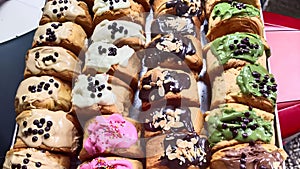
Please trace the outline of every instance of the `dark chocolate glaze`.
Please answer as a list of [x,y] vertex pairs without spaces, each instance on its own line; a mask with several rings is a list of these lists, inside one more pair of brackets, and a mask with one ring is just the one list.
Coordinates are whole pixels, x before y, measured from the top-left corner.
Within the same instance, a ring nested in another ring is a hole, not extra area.
[[[190,77],[185,73],[178,73],[175,71],[168,71],[166,70],[161,73],[167,71],[167,75],[162,79],[159,78],[152,81],[152,75],[149,76],[143,79],[141,84],[142,86],[142,89],[140,90],[139,97],[142,101],[148,101],[146,102],[157,100],[165,96],[160,96],[158,90],[159,90],[159,86],[155,83],[157,83],[157,81],[162,81],[163,85],[161,86],[164,88],[165,94],[169,92],[178,93],[182,91],[183,89],[187,89],[190,87],[191,83]],[[144,85],[148,85],[152,87],[150,89],[146,89],[143,87]],[[153,86],[149,85],[151,84],[149,83],[153,82],[156,84]],[[154,99],[151,99],[151,98],[154,94]]]
[[164,61],[170,58],[174,59],[175,61],[180,60],[184,60],[186,55],[194,55],[196,52],[195,46],[193,44],[191,40],[185,37],[181,36],[177,34],[175,36],[175,33],[171,42],[174,43],[178,42],[182,44],[181,49],[178,51],[169,51],[171,52],[164,51],[157,49],[156,45],[164,41],[170,41],[169,37],[173,37],[170,35],[166,35],[155,40],[150,43],[148,47],[145,51],[145,58],[144,63],[146,67],[150,67],[153,68],[159,66],[159,63]]
[[262,146],[258,144],[253,144],[255,145],[249,145],[243,148],[239,149],[232,149],[220,150],[225,153],[225,156],[219,159],[218,160],[223,162],[227,167],[227,169],[244,169],[248,168],[255,169],[271,169],[275,168],[274,163],[275,162],[279,162],[281,165],[283,161],[283,158],[278,150],[270,152],[269,152],[262,147]]
[[[189,11],[191,7],[191,5],[187,3],[189,2],[181,0],[180,0],[173,0],[166,2],[166,8],[175,8],[176,12],[176,15],[179,16],[199,16],[203,13],[202,12],[201,6],[198,6],[195,4],[197,7],[198,8],[193,11]],[[193,1],[195,0],[189,0],[191,1],[188,3],[196,3]]]
[[[183,133],[176,133],[168,135],[167,135],[164,141],[165,155],[161,157],[161,165],[165,165],[172,169],[177,169],[175,168],[184,169],[192,165],[197,166],[201,169],[205,169],[208,165],[211,158],[211,153],[208,141],[204,138],[202,138],[198,135],[195,133],[191,133],[187,134]],[[198,139],[197,143],[196,144],[195,143],[193,148],[189,149],[190,148],[185,148],[185,149],[188,153],[195,150],[200,149],[202,153],[199,156],[198,154],[194,156],[193,156],[191,161],[187,158],[184,156],[180,156],[185,158],[185,162],[181,161],[177,158],[176,158],[172,160],[169,159],[167,153],[167,149],[170,145],[173,153],[174,153],[179,150],[179,148],[177,144],[176,144],[179,139],[184,141],[191,142],[192,138]]]
[[[147,112],[145,117],[144,119],[145,123],[144,124],[145,130],[154,132],[158,131],[169,132],[193,132],[194,130],[193,125],[191,119],[191,113],[189,109],[183,107],[177,108],[181,110],[182,114],[178,115],[179,117],[181,123],[182,121],[183,126],[178,127],[174,126],[171,126],[169,130],[165,130],[167,129],[160,126],[156,127],[153,125],[162,121],[166,121],[166,123],[170,122],[170,119],[174,118],[176,118],[172,116],[167,114],[167,111],[172,111],[173,113],[176,109],[176,107],[172,106],[165,106],[167,107],[153,109],[149,112]],[[153,116],[159,114],[161,111],[163,115],[164,116],[153,121]],[[146,120],[149,120],[149,122],[146,122]]]
[[[191,35],[196,37],[197,35],[197,31],[198,31],[195,26],[193,20],[189,17],[180,17],[172,15],[165,15],[158,17],[151,25],[151,37],[153,38],[160,34],[163,35],[172,33],[176,34],[180,33],[182,35]],[[177,25],[176,24],[172,25],[168,24],[171,22],[176,22],[176,20],[183,22],[184,26],[179,30]]]

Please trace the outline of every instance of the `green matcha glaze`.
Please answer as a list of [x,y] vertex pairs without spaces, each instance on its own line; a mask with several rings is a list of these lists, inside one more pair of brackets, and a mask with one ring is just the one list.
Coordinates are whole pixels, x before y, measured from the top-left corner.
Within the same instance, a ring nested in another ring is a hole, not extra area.
[[[208,123],[208,135],[210,135],[209,139],[208,139],[212,146],[221,141],[226,140],[230,140],[234,139],[240,142],[262,141],[269,144],[273,135],[272,123],[264,120],[253,111],[237,111],[230,109],[223,108],[221,113],[209,116]],[[249,112],[246,116],[245,112]],[[246,126],[242,127],[242,124]],[[247,136],[245,138],[245,132]],[[236,132],[236,134],[233,133]]]
[[220,17],[222,21],[223,20],[228,19],[234,16],[241,17],[260,17],[260,11],[256,8],[253,6],[248,4],[244,4],[245,6],[244,8],[238,9],[236,5],[237,4],[242,4],[235,1],[231,2],[233,3],[224,2],[218,3],[214,8],[212,12],[212,16],[214,20],[215,19],[218,17]]
[[273,105],[276,103],[277,95],[276,90],[277,92],[277,85],[274,78],[272,74],[269,74],[267,70],[263,67],[257,64],[247,64],[241,71],[236,80],[238,85],[240,89],[243,94],[249,94],[253,95],[257,97],[264,97],[268,99]]
[[[249,33],[233,33],[235,34],[231,34],[223,36],[214,40],[211,45],[211,50],[213,54],[217,57],[221,64],[225,64],[231,59],[239,59],[247,61],[251,63],[255,63],[257,61],[258,57],[262,56],[264,51],[264,46],[262,42],[260,37],[257,35]],[[242,50],[247,49],[247,52],[239,53],[234,52],[240,49]],[[245,38],[248,38],[248,41],[247,45],[243,44],[245,40]],[[243,45],[242,47],[238,48],[238,45]]]

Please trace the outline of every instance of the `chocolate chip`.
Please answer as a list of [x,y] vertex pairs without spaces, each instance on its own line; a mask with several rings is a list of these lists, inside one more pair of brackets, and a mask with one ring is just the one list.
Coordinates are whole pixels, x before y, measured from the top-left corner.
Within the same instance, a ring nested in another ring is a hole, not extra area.
[[64,9],[64,7],[60,7],[60,11],[63,11]]
[[245,153],[241,153],[241,158],[246,158],[246,154]]
[[32,138],[32,142],[34,142],[38,141],[38,137],[37,136],[33,136]]
[[26,153],[26,157],[28,157],[28,158],[32,156],[30,155],[32,154]]
[[98,86],[100,84],[98,80],[95,80],[95,85]]
[[234,139],[238,134],[238,132],[235,128],[232,132]]
[[248,136],[248,134],[246,133],[244,133],[242,134],[243,138],[247,138]]
[[28,166],[24,165],[23,164],[22,169],[27,169],[27,167]]
[[246,124],[250,123],[249,122],[249,119],[247,118],[246,118],[242,121]]
[[25,158],[23,161],[24,164],[28,164],[29,163],[29,159]]
[[102,88],[100,89],[104,89],[105,87],[105,85],[103,83],[100,87]]
[[45,135],[44,133],[44,138],[47,139],[51,136],[49,135],[51,134],[47,133]]
[[64,9],[67,10],[68,8],[68,6],[65,6]]
[[245,158],[241,158],[240,161],[241,164],[246,164],[246,159]]
[[32,132],[32,128],[28,128],[28,130],[27,130],[30,135]]
[[90,96],[91,98],[95,98],[95,94],[93,93],[91,93]]
[[50,127],[46,126],[48,127],[45,127],[45,131],[48,131],[46,132],[50,131]]
[[54,86],[57,88],[59,88],[59,84],[58,83],[54,83]]
[[126,35],[128,34],[128,30],[126,29],[124,32],[125,36]]
[[93,80],[94,79],[90,76],[88,76],[87,79],[89,82]]
[[243,130],[246,130],[247,128],[247,126],[244,122],[241,126]]
[[38,125],[39,123],[39,122],[36,118],[33,122],[34,125]]
[[57,15],[57,18],[60,18],[61,16],[61,14],[59,12]]
[[258,126],[254,124],[250,126],[251,131],[252,130],[255,130],[257,127]]
[[52,5],[56,5],[57,3],[57,1],[53,1],[52,4]]
[[32,129],[32,134],[36,135],[38,132],[37,128],[36,130],[35,128],[33,131]]
[[39,131],[38,129],[38,134],[41,135],[45,132],[43,131],[45,130],[41,129]]
[[256,49],[259,49],[259,45],[257,44],[256,43],[253,47]]
[[230,50],[234,50],[235,46],[234,44],[230,44],[229,46]]
[[250,116],[250,112],[246,112],[244,113],[245,117],[249,117]]
[[223,123],[222,126],[223,129],[225,129],[229,126],[225,123]]
[[35,165],[37,167],[41,167],[42,164],[40,162],[36,162]]
[[41,124],[40,122],[37,126],[38,128],[42,128],[43,126],[42,122]]
[[59,11],[57,9],[53,9],[52,13],[53,12],[55,14]]
[[111,86],[107,86],[108,91],[109,90],[112,90]]
[[53,91],[51,89],[48,93],[49,95],[53,94]]
[[115,8],[112,6],[110,6],[109,9],[112,10]]
[[47,126],[50,127],[53,125],[52,121],[47,121]]
[[23,121],[23,126],[26,127],[27,125],[27,121]]
[[98,93],[97,96],[97,97],[101,98],[99,97],[102,97],[102,93]]

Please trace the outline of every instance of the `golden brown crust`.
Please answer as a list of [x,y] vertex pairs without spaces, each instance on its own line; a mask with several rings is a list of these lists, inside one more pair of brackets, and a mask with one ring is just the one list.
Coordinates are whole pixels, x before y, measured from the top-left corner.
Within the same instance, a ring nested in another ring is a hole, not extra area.
[[[128,148],[115,148],[108,148],[102,153],[99,152],[98,154],[90,155],[83,146],[81,150],[79,155],[79,159],[82,161],[86,161],[86,160],[94,158],[100,156],[109,156],[114,155],[123,156],[129,158],[142,158],[144,157],[144,153],[142,149],[142,144],[139,138],[141,138],[142,130],[142,124],[128,117],[124,117],[125,120],[133,124],[135,127],[137,131],[138,135],[138,139],[136,143],[132,145]],[[88,127],[91,123],[95,122],[95,118],[88,120],[85,124],[84,131],[84,135],[83,144],[87,140],[89,136],[88,133]],[[109,115],[103,115],[103,117],[109,117]]]
[[142,80],[151,76],[159,76],[164,71],[175,71],[176,73],[180,73],[184,74],[188,76],[190,81],[190,86],[188,89],[184,89],[180,92],[176,93],[171,92],[165,93],[163,97],[160,99],[152,101],[142,101],[142,108],[144,111],[150,109],[152,106],[152,108],[159,107],[167,105],[167,103],[171,105],[175,105],[189,107],[198,107],[200,106],[198,94],[198,90],[197,83],[192,73],[188,73],[181,70],[169,69],[157,67],[145,73],[143,77],[140,80],[140,91],[145,87],[142,82]]
[[[73,138],[74,136],[73,141],[69,146],[70,147],[55,147],[47,146],[47,145],[43,143],[40,145],[36,147],[33,147],[33,148],[46,150],[56,152],[63,153],[67,153],[75,155],[78,151],[80,147],[82,136],[82,129],[76,116],[66,112],[54,112],[57,113],[65,113],[66,120],[67,118],[75,128],[64,128],[64,130],[71,129],[67,132],[74,133]],[[34,110],[26,110],[17,116],[16,120],[19,126],[21,126],[24,119],[29,118],[32,116],[32,111]],[[23,148],[29,148],[30,146],[29,144],[28,146],[24,140],[23,141],[21,135],[18,134],[14,145],[14,149]],[[52,116],[51,114],[47,114],[47,116]],[[44,114],[41,114],[41,118],[43,115]],[[47,111],[43,112],[46,113],[47,113]]]
[[[241,104],[235,103],[226,103],[228,104],[219,105],[220,108],[217,108],[213,110],[209,111],[205,113],[205,121],[207,122],[210,116],[212,116],[216,114],[221,114],[223,109],[233,109],[237,111],[245,111],[249,110],[249,106]],[[238,144],[240,144],[240,142],[236,140],[224,140],[219,142],[212,147],[212,151],[214,152],[220,149]],[[265,111],[255,108],[253,108],[253,111],[259,116],[266,121],[271,122],[273,125],[274,115]],[[275,135],[274,133],[271,139],[270,144],[275,144]],[[258,143],[264,143],[261,141],[255,141]],[[275,133],[274,127],[273,129],[272,127],[272,132]]]
[[[55,33],[57,39],[61,39],[60,40],[50,41],[45,40],[45,36],[41,42],[40,35],[46,36],[46,31],[44,31],[48,28],[52,28],[51,24],[60,24],[57,22],[50,22],[44,25],[40,25],[36,31],[35,35],[33,40],[32,47],[43,46],[60,46],[66,49],[71,51],[78,56],[78,55],[82,53],[86,50],[87,36],[85,32],[82,28],[82,27],[77,24],[70,22],[66,22],[62,23],[62,28],[58,29],[52,29]],[[70,35],[66,38],[65,39],[66,32]],[[61,31],[58,36],[57,31],[59,31],[57,30]],[[62,33],[64,36],[60,36]]]
[[[43,99],[34,98],[33,100],[26,101],[26,100],[21,102],[19,101],[23,98],[17,98],[18,95],[25,94],[25,95],[30,94],[28,91],[20,91],[20,93],[17,92],[17,93],[14,104],[16,113],[18,114],[26,110],[29,110],[34,108],[41,109],[43,108],[48,109],[53,111],[62,110],[68,113],[71,108],[71,89],[70,85],[64,82],[57,78],[53,77],[54,80],[59,82],[60,84],[57,94],[54,98],[50,96]],[[22,89],[19,88],[24,88],[27,86],[22,86],[22,82],[21,82],[19,86],[19,87],[18,91]],[[31,77],[27,79],[34,78],[39,78],[37,77]],[[29,81],[25,79],[23,83],[25,80]],[[46,76],[41,76],[44,77]]]
[[[224,162],[218,161],[225,156],[225,155],[224,151],[231,150],[235,150],[237,151],[250,145],[247,143],[244,144],[240,144],[229,147],[227,147],[218,151],[214,153],[211,160],[210,169],[218,169],[220,168],[225,169],[229,168],[223,163]],[[260,146],[266,150],[267,152],[271,152],[278,151],[280,154],[283,161],[287,158],[287,154],[286,153],[283,149],[279,148],[272,144],[259,144],[259,146]],[[282,164],[273,164],[274,166],[277,165],[279,169],[282,169],[280,168],[282,167],[278,166]]]
[[147,16],[144,16],[145,12],[145,10],[143,6],[132,0],[130,0],[130,8],[127,8],[115,10],[110,10],[106,11],[100,15],[99,16],[96,12],[93,19],[93,23],[94,27],[98,25],[101,22],[106,19],[109,20],[125,20],[133,22],[139,24],[143,26],[145,25],[145,17]]
[[[207,15],[205,15],[207,19],[209,18],[213,9],[215,5],[221,2],[228,2],[228,0],[206,0],[205,3],[205,14]],[[260,10],[261,9],[261,5],[259,0],[237,0],[235,1],[239,2],[252,5],[256,7],[256,8]]]
[[116,97],[114,98],[118,99],[114,105],[105,105],[95,104],[91,106],[84,108],[77,107],[77,106],[73,104],[72,110],[77,114],[79,119],[81,120],[83,119],[87,119],[91,118],[95,116],[105,114],[103,115],[118,113],[116,114],[121,114],[126,117],[129,116],[129,110],[132,105],[133,101],[133,91],[129,85],[117,78],[109,75],[109,78],[108,82],[112,87],[112,91]]
[[[119,160],[124,160],[130,162],[132,164],[132,168],[135,169],[143,169],[143,165],[140,161],[127,158],[121,157],[117,157],[109,156],[111,157],[106,157],[104,158],[110,161]],[[91,161],[86,161],[83,163],[79,166],[78,167],[77,169],[80,169],[80,166],[85,165],[83,164],[87,164]]]
[[[26,65],[24,72],[24,77],[25,79],[31,77],[31,76],[35,76],[46,75],[53,76],[71,83],[73,79],[75,79],[79,74],[80,73],[78,69],[80,69],[81,63],[80,59],[73,53],[70,51],[63,48],[57,49],[60,50],[64,50],[66,55],[60,55],[59,57],[65,58],[67,59],[68,57],[72,58],[77,62],[76,67],[72,67],[75,65],[71,65],[71,62],[68,66],[64,65],[64,69],[66,69],[62,71],[58,71],[54,69],[44,69],[40,67],[39,68],[40,72],[37,73],[30,71],[29,66],[32,66],[27,63],[29,59],[29,57],[34,57],[34,55],[30,52],[38,48],[35,48],[28,50],[25,61]],[[47,49],[47,48],[51,49],[51,47],[46,46],[40,48]],[[53,48],[53,52],[55,52],[57,50]]]
[[[78,1],[78,3],[77,5],[84,10],[85,15],[83,15],[75,16],[77,17],[73,20],[68,20],[64,15],[58,19],[59,18],[52,18],[44,12],[41,19],[39,23],[41,25],[51,22],[65,22],[70,21],[75,23],[81,26],[85,31],[88,37],[89,37],[92,35],[93,29],[92,18],[90,14],[89,13],[89,9],[86,3],[82,1]],[[44,11],[50,9],[45,8],[44,7]],[[46,2],[49,3],[53,3],[51,2]]]
[[240,89],[237,83],[236,84],[236,79],[243,67],[239,67],[237,68],[232,68],[225,71],[223,72],[221,76],[217,76],[212,83],[212,97],[210,110],[211,109],[217,108],[217,106],[223,103],[239,103],[255,107],[273,114],[274,108],[272,103],[267,99],[263,97],[256,97],[252,95],[243,94]]
[[[6,154],[5,162],[4,163],[3,168],[6,169],[10,169],[11,167],[11,163],[17,161],[24,161],[22,160],[29,157],[26,157],[26,153],[30,154],[31,156],[29,159],[29,163],[26,165],[34,165],[36,161],[41,162],[41,163],[44,167],[45,168],[49,169],[52,167],[56,167],[60,169],[66,169],[70,167],[70,157],[68,156],[63,155],[54,153],[51,153],[47,151],[41,152],[41,150],[39,150],[32,148],[18,148],[14,149],[10,149]],[[22,155],[17,155],[18,152],[18,154],[22,153]],[[36,157],[41,157],[39,158]],[[33,158],[32,160],[30,159]]]
[[[203,132],[204,120],[203,114],[200,110],[199,108],[193,107],[191,107],[187,108],[190,110],[191,114],[191,121],[193,125],[194,130],[197,134],[201,134]],[[147,138],[151,138],[158,135],[162,135],[163,133],[163,131],[158,131],[154,132],[146,130],[144,132],[144,137]],[[148,112],[141,112],[141,114],[146,113],[150,113],[151,111],[151,110]]]
[[[264,30],[263,32],[264,27],[260,18],[256,17],[233,17],[228,19],[222,20],[220,20],[220,18],[213,20],[211,15],[209,22],[209,26],[208,31],[206,35],[207,38],[210,42],[221,36],[237,32],[246,32],[261,35],[259,36],[264,37]],[[220,29],[221,27],[225,28],[227,29]]]

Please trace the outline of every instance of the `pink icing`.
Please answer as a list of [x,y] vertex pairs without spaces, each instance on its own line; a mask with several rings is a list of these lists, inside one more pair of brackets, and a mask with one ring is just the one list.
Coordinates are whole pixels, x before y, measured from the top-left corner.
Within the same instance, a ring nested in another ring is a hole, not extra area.
[[99,157],[95,159],[94,159],[90,162],[86,164],[82,164],[80,167],[80,169],[132,169],[133,167],[131,163],[129,161],[125,160],[109,160],[105,158]]
[[88,127],[88,135],[89,135],[88,139],[84,142],[84,147],[86,150],[90,155],[94,155],[100,153],[102,153],[109,148],[111,149],[124,148],[128,148],[135,143],[136,143],[138,137],[137,135],[137,131],[134,125],[131,123],[125,120],[121,115],[117,114],[113,114],[108,117],[101,116],[97,116],[95,122],[90,124]]

